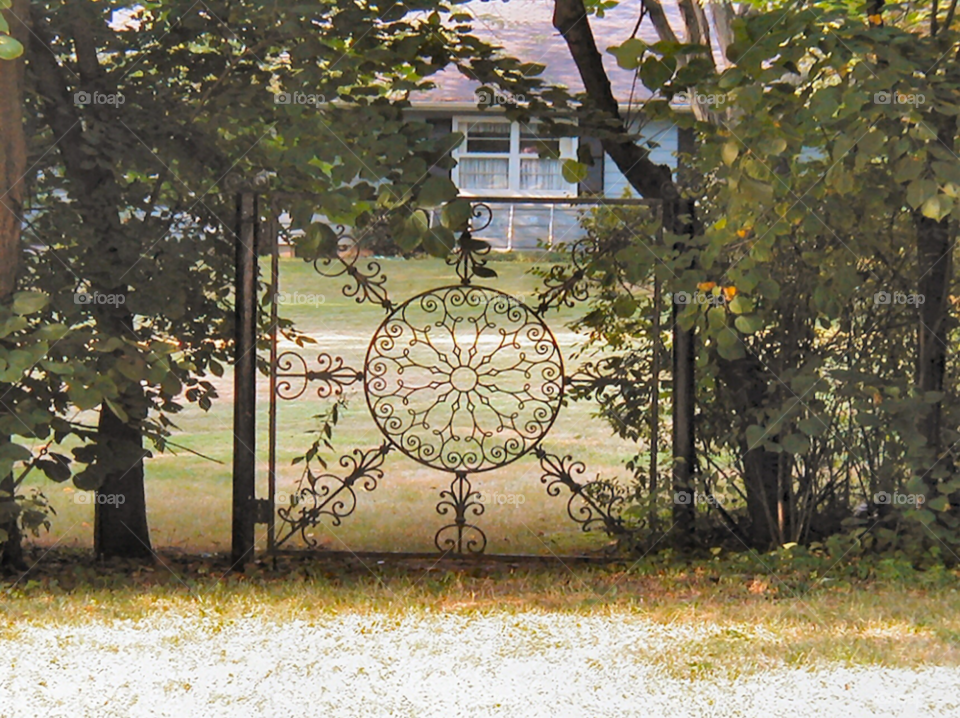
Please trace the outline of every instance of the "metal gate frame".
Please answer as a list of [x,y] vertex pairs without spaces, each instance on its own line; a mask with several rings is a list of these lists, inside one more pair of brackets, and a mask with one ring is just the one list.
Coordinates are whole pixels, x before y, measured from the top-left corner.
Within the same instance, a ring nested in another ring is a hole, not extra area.
[[[557,202],[527,198],[471,198],[472,216],[446,263],[453,268],[460,283],[428,290],[397,306],[389,299],[379,261],[374,258],[347,257],[343,251],[313,261],[320,276],[346,279],[341,293],[359,303],[370,302],[380,305],[388,315],[378,332],[401,312],[387,333],[410,328],[413,338],[408,345],[423,344],[437,351],[423,332],[407,322],[404,309],[419,299],[430,307],[442,305],[445,320],[450,315],[446,306],[485,301],[502,320],[524,321],[548,353],[557,350],[556,360],[542,371],[558,392],[549,421],[532,421],[529,441],[495,448],[496,462],[482,450],[482,457],[453,453],[453,459],[422,450],[422,440],[398,440],[379,419],[372,402],[370,358],[377,336],[372,339],[363,369],[345,366],[342,358],[321,351],[313,369],[298,352],[278,350],[278,301],[270,300],[269,404],[267,498],[256,498],[256,420],[259,247],[270,246],[269,284],[275,295],[279,293],[280,228],[278,218],[285,202],[311,197],[277,192],[269,197],[269,218],[261,224],[263,196],[248,187],[237,193],[235,373],[232,564],[239,569],[254,557],[256,524],[266,525],[268,553],[277,554],[291,537],[300,534],[309,548],[317,547],[304,532],[325,517],[338,526],[357,506],[356,486],[373,491],[382,477],[385,457],[398,450],[422,464],[453,474],[449,489],[442,490],[436,512],[453,519],[437,531],[434,542],[441,555],[474,555],[483,553],[487,540],[482,530],[468,521],[484,513],[479,493],[473,490],[468,475],[500,467],[531,453],[538,459],[548,495],[556,497],[568,489],[567,515],[586,532],[598,527],[615,536],[626,531],[615,510],[625,497],[612,483],[598,479],[581,483],[587,467],[572,457],[548,453],[541,445],[561,407],[564,390],[589,379],[598,367],[587,364],[572,376],[565,373],[562,353],[542,315],[551,307],[570,306],[587,298],[581,283],[585,275],[585,262],[602,249],[593,235],[577,241],[572,246],[573,267],[569,277],[560,272],[546,276],[536,309],[515,301],[506,305],[503,292],[473,280],[495,277],[485,266],[490,244],[472,237],[492,222],[491,202],[531,204]],[[277,509],[277,401],[301,397],[313,381],[320,399],[338,396],[345,387],[362,381],[371,415],[384,437],[381,446],[340,456],[337,464],[344,472],[310,476],[310,486],[299,493],[304,500],[297,517],[293,507]],[[562,204],[589,206],[646,206],[656,210],[657,244],[662,246],[663,204],[660,200],[564,198]],[[381,418],[393,417],[389,391],[382,390],[375,400],[382,403]],[[344,250],[353,238],[340,226],[337,249]],[[278,532],[277,517],[289,528]],[[446,379],[454,384],[457,368]],[[292,380],[303,383],[295,392]],[[376,382],[385,383],[382,370]],[[381,363],[398,362],[396,356]],[[393,338],[385,334],[387,347]]]

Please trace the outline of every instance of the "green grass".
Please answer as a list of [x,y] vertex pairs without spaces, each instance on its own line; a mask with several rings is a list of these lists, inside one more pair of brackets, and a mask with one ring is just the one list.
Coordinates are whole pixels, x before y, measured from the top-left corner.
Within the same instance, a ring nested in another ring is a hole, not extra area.
[[[229,546],[232,433],[232,376],[212,380],[222,395],[209,413],[192,406],[173,418],[178,427],[171,440],[221,462],[217,463],[174,449],[148,460],[146,485],[149,517],[154,545],[200,552],[220,552]],[[359,492],[358,509],[339,526],[318,526],[312,536],[328,549],[432,552],[434,533],[446,522],[435,512],[439,492],[449,486],[451,476],[422,466],[396,452],[387,457],[384,478],[374,493]],[[488,552],[534,554],[569,553],[596,548],[605,542],[603,535],[585,534],[567,517],[566,497],[547,497],[535,458],[525,457],[505,468],[474,477],[475,490],[524,495],[524,505],[489,506],[476,522],[488,535]],[[342,356],[347,365],[361,368],[370,338],[385,315],[381,307],[344,296],[342,279],[326,279],[300,260],[283,259],[280,292],[323,295],[318,305],[285,305],[281,312],[318,343],[299,351],[312,366],[320,351]],[[552,453],[572,455],[587,465],[585,478],[626,476],[623,465],[638,449],[614,436],[608,424],[593,416],[596,406],[587,402],[566,405],[543,445]],[[292,457],[302,454],[312,440],[313,418],[331,404],[309,389],[299,400],[280,403],[278,442],[278,481],[280,490],[293,490],[303,468],[291,466]],[[92,507],[75,503],[78,491],[37,479],[33,485],[44,489],[57,512],[51,532],[34,541],[40,544],[83,547],[92,545]],[[429,288],[458,283],[453,270],[437,259],[381,260],[391,299],[399,303]],[[348,406],[333,441],[340,454],[380,445],[382,438],[369,415],[360,387],[347,389]],[[532,302],[540,279],[529,274],[530,261],[493,261],[499,277],[485,284]],[[567,364],[583,340],[564,327],[575,318],[574,310],[550,311],[547,320],[561,343]],[[258,400],[260,496],[266,493],[267,381],[262,376]]]
[[649,622],[664,635],[645,649],[644,660],[663,667],[669,676],[686,679],[731,678],[777,667],[872,666],[911,668],[933,665],[960,666],[960,598],[954,579],[924,588],[899,581],[822,584],[800,596],[776,588],[771,576],[744,574],[732,566],[669,567],[651,562],[633,566],[581,566],[552,561],[539,566],[488,561],[466,563],[428,560],[374,561],[282,559],[276,569],[269,563],[254,566],[244,575],[224,575],[224,565],[191,557],[168,556],[157,566],[125,569],[73,562],[63,555],[61,568],[46,566],[38,574],[13,586],[0,584],[0,637],[13,639],[28,625],[78,626],[93,620],[107,623],[172,616],[204,619],[211,625],[226,626],[245,619],[320,622],[345,614],[398,617],[437,614],[484,616],[559,613]]

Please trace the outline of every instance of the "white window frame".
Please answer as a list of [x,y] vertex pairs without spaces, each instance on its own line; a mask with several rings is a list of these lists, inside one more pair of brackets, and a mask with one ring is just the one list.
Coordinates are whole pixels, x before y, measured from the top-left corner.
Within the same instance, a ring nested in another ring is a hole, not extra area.
[[[553,197],[578,197],[578,183],[567,183],[567,189],[553,190],[540,189],[528,190],[520,189],[521,164],[520,141],[521,130],[520,123],[497,117],[460,116],[452,118],[452,131],[457,132],[477,122],[494,122],[509,123],[511,127],[510,136],[510,151],[508,156],[502,153],[466,153],[466,140],[453,150],[452,155],[457,162],[451,173],[451,178],[455,185],[460,188],[459,163],[461,158],[473,157],[494,159],[507,157],[508,161],[508,189],[459,189],[463,196]],[[578,141],[576,137],[559,138],[560,160],[577,158]]]

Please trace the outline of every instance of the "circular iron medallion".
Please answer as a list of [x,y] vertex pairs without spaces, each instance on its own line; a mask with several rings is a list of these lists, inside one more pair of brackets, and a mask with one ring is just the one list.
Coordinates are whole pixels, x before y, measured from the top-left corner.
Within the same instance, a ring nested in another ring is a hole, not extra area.
[[447,286],[424,292],[392,310],[373,336],[365,361],[364,380],[366,399],[373,418],[384,436],[401,452],[427,466],[453,472],[481,472],[504,466],[533,449],[552,426],[562,402],[564,388],[562,355],[551,331],[534,311],[510,295],[489,288],[472,286]]

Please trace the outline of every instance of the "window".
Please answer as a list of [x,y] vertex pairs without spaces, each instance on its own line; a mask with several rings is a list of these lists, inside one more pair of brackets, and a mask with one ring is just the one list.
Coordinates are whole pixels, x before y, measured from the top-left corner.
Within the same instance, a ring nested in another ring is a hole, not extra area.
[[509,165],[511,146],[511,124],[507,122],[475,122],[464,126],[460,130],[466,135],[460,162],[460,180],[458,187],[464,190],[509,190]]
[[540,196],[577,196],[577,184],[565,182],[562,176],[562,160],[576,157],[576,139],[544,137],[538,136],[536,124],[526,125],[501,119],[481,120],[454,117],[453,130],[465,134],[465,141],[453,152],[458,164],[453,173],[453,180],[464,193],[477,195]]

